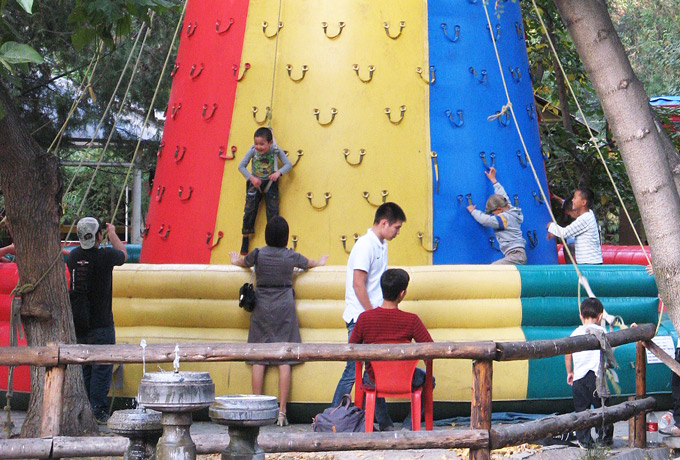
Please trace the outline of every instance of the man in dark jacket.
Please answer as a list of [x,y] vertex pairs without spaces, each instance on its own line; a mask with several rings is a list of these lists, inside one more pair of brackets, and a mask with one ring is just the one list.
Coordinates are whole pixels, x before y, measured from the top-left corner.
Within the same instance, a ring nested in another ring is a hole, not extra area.
[[[91,344],[115,344],[115,334],[112,310],[112,267],[122,265],[127,259],[126,247],[117,236],[114,225],[107,223],[106,228],[107,235],[112,247],[99,248],[103,235],[102,227],[98,219],[91,217],[86,217],[79,220],[76,231],[81,245],[73,249],[66,260],[71,277],[70,292],[78,343]],[[85,386],[93,412],[98,423],[105,424],[108,419],[107,397],[112,379],[113,365],[108,365],[83,366]],[[81,310],[76,309],[75,303],[83,305]]]

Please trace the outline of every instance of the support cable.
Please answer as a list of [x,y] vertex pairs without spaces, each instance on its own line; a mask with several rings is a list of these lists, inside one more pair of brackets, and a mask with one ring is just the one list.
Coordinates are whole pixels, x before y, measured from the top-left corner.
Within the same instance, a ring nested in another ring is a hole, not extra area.
[[[90,140],[86,145],[87,149],[83,155],[63,195],[64,198],[70,191],[77,176],[78,175],[94,141],[97,137],[99,130],[103,124],[106,117],[111,107],[124,76],[128,68],[139,40],[146,27],[146,23],[143,23],[142,27],[140,27],[125,64],[107,105],[94,131]],[[153,11],[151,17],[153,19]]]
[[55,148],[54,152],[58,151],[58,146],[61,141],[64,132],[69,121],[83,97],[84,97],[86,89],[90,88],[91,83],[100,59],[103,46],[103,42],[100,42],[99,46],[96,51],[85,73],[85,77],[82,82],[78,90],[79,94],[72,104],[67,116],[58,132],[47,150],[48,153],[52,151],[53,147]]
[[[491,115],[490,119],[509,113],[512,115],[513,122],[523,148],[527,160],[527,164],[531,167],[532,173],[539,189],[541,197],[553,223],[557,223],[550,206],[550,202],[547,198],[539,179],[538,175],[532,161],[513,108],[503,71],[501,60],[489,15],[486,1],[482,2],[487,20],[488,28],[493,45],[506,98],[506,103],[503,107],[500,114]],[[570,256],[572,265],[578,276],[578,284],[585,289],[589,297],[596,297],[591,288],[586,277],[582,273],[579,269],[563,237],[559,237],[562,241],[565,252]],[[579,303],[580,305],[580,289],[577,289]],[[613,317],[605,312],[606,317]]]
[[113,222],[120,205],[125,189],[125,187],[129,180],[130,174],[134,166],[136,158],[148,124],[150,117],[154,110],[154,104],[160,89],[160,86],[166,71],[167,65],[172,54],[175,42],[179,34],[186,9],[188,0],[185,0],[178,22],[163,65],[162,70],[157,82],[141,131],[129,166],[127,172],[124,183],[115,208],[112,215],[111,222]]

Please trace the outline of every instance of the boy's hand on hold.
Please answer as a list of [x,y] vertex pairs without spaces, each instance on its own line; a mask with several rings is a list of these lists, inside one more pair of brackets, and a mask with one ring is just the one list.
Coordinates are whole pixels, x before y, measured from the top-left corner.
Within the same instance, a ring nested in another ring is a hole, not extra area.
[[111,223],[106,223],[106,230],[108,235],[114,234],[116,233],[116,229],[115,226]]
[[486,171],[485,170],[485,174],[490,181],[494,184],[497,182],[496,177],[496,168],[492,166],[493,167],[490,167],[488,172]]
[[257,188],[259,188],[263,181],[254,175],[251,175],[249,179],[253,186]]
[[279,171],[275,171],[275,172],[268,176],[269,180],[276,182],[281,176],[281,172]]
[[471,213],[476,209],[476,206],[474,204],[470,204],[472,205],[467,206],[467,210]]
[[646,266],[646,270],[649,275],[654,275],[654,270],[652,265],[651,264]]
[[327,261],[329,256],[328,254],[325,254],[319,257],[318,264],[319,266],[323,266],[325,265]]

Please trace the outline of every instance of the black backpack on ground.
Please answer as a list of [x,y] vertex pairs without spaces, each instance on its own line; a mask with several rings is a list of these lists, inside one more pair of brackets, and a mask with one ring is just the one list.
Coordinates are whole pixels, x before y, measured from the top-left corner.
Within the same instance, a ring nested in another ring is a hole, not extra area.
[[314,432],[365,432],[365,416],[363,410],[352,404],[350,394],[345,394],[342,399],[340,405],[326,409],[315,417],[312,424]]

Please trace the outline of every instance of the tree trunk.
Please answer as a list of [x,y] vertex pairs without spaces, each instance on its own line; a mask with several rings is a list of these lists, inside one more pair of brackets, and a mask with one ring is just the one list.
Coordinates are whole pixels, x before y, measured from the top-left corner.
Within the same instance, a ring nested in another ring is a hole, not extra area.
[[[65,279],[65,270],[61,255],[59,227],[61,212],[60,198],[62,191],[57,158],[41,149],[38,145],[22,128],[9,96],[4,87],[0,84],[0,187],[5,197],[6,211],[15,244],[20,284],[36,283],[34,291],[22,295],[21,317],[29,346],[42,346],[48,342],[61,343],[75,343],[75,335]],[[66,373],[61,434],[75,435],[98,430],[86,395],[80,366],[69,366]],[[20,434],[25,437],[39,437],[45,369],[41,367],[31,367],[31,391],[28,413]]]
[[656,129],[655,121],[649,106],[648,96],[633,71],[622,44],[614,28],[604,0],[554,0],[592,82],[623,158],[640,211],[654,261],[656,280],[660,295],[667,307],[676,330],[680,330],[680,253],[677,249],[680,245],[680,199],[669,163],[667,134]]

